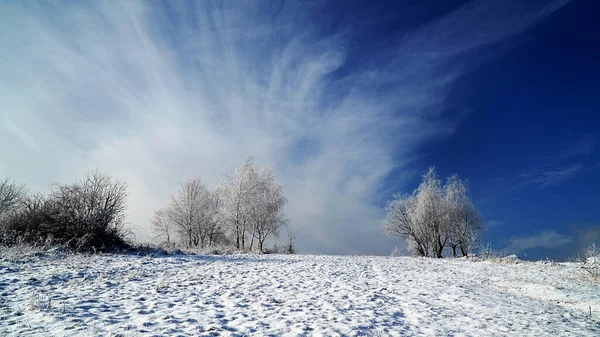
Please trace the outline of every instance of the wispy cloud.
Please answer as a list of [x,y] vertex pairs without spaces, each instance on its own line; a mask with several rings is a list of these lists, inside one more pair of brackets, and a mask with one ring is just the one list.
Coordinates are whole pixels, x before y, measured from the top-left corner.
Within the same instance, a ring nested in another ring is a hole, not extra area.
[[577,135],[570,140],[564,143],[558,150],[555,156],[550,158],[546,158],[543,165],[520,174],[521,185],[533,184],[542,188],[562,183],[581,172],[596,168],[594,160],[598,143],[598,137],[592,134],[585,133]]
[[564,145],[560,152],[559,156],[566,159],[570,159],[574,157],[587,157],[595,154],[598,148],[600,141],[596,135],[587,133],[579,135],[572,140],[564,144]]
[[453,133],[456,121],[442,118],[445,99],[457,78],[482,62],[470,63],[462,56],[514,36],[569,2],[562,1],[520,5],[499,1],[474,1],[436,21],[399,31],[391,43],[372,51],[360,67],[346,67],[357,46],[351,44],[352,26],[339,31],[323,30],[318,17],[318,4],[255,2],[107,2],[1,2],[0,7],[0,105],[0,170],[30,183],[35,188],[43,188],[46,183],[81,178],[85,171],[99,167],[129,182],[129,221],[146,229],[151,212],[162,205],[181,180],[197,176],[214,185],[243,158],[253,154],[260,164],[269,164],[275,168],[289,198],[288,217],[299,232],[299,248],[305,251],[335,253],[388,253],[394,245],[379,234],[382,210],[371,201],[378,195],[380,182],[393,170],[401,170],[421,143]]
[[482,200],[484,203],[488,201],[524,188],[534,186],[541,189],[548,188],[565,182],[578,174],[600,168],[600,164],[597,159],[598,139],[596,135],[585,133],[583,134],[571,135],[571,139],[558,147],[553,155],[549,157],[537,158],[540,164],[521,173],[514,177],[507,178],[501,177],[501,179],[514,181],[508,187],[486,196]]
[[500,227],[505,225],[506,224],[504,221],[496,220],[489,220],[484,224],[486,224],[486,228],[489,229]]
[[540,248],[552,249],[559,248],[572,243],[574,238],[549,230],[529,236],[512,238],[505,250],[510,253],[519,253],[529,249]]
[[523,179],[525,183],[537,185],[541,187],[546,187],[564,182],[578,172],[583,168],[583,164],[579,163],[569,165],[565,166],[561,166],[553,168],[548,168],[545,170],[540,170],[532,171],[525,173],[521,174],[519,177]]

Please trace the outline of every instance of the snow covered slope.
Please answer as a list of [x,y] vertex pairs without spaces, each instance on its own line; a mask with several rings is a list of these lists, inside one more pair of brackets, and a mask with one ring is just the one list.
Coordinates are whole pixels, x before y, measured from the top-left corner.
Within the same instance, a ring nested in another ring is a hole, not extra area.
[[548,264],[538,263],[502,264],[461,260],[388,257],[286,256],[237,255],[229,256],[170,256],[148,257],[108,255],[85,256],[38,253],[15,258],[0,258],[0,336],[7,336],[354,336],[600,336],[600,286],[580,280],[581,272],[575,264]]

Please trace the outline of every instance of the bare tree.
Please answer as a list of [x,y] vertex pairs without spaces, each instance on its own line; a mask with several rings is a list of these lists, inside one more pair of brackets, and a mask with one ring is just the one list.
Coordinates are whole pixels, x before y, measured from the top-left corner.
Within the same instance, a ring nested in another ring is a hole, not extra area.
[[236,249],[247,249],[246,240],[250,240],[249,248],[253,249],[255,243],[260,251],[263,251],[265,241],[270,237],[278,235],[281,227],[286,223],[282,210],[287,201],[283,194],[282,188],[275,180],[275,175],[271,169],[257,169],[252,158],[248,158],[238,166],[232,176],[226,176],[221,186],[211,192],[200,180],[191,180],[182,184],[176,196],[172,196],[169,206],[163,210],[157,211],[152,219],[153,230],[160,237],[166,237],[168,241],[172,241],[174,233],[188,247],[198,246],[204,247],[225,243],[235,243]]
[[254,205],[252,201],[255,190],[259,184],[257,171],[252,156],[237,167],[232,176],[226,176],[222,186],[223,190],[223,202],[220,209],[221,213],[221,219],[233,237],[237,249],[245,249],[245,238],[249,227]]
[[167,209],[160,209],[155,212],[151,220],[152,231],[156,234],[156,238],[164,238],[168,244],[171,244],[174,233],[174,229],[172,224],[170,221],[168,214],[169,210]]
[[210,201],[209,214],[207,217],[207,223],[206,230],[208,241],[208,245],[209,247],[216,243],[223,243],[224,239],[224,235],[221,220],[220,214],[219,213],[221,208],[224,201],[224,192],[222,187],[218,186],[215,190],[211,192]]
[[459,247],[463,255],[467,255],[473,248],[478,239],[482,226],[482,219],[468,197],[465,183],[456,176],[451,176],[443,187],[433,167],[423,176],[423,180],[417,189],[410,195],[395,195],[387,207],[387,214],[384,224],[384,231],[388,236],[406,239],[417,255],[424,256],[442,257],[444,248],[449,246],[452,250],[453,256],[456,256],[456,251]]
[[151,221],[153,230],[159,237],[164,237],[169,244],[179,240],[189,248],[194,247],[207,248],[216,243],[224,243],[224,238],[219,211],[223,202],[223,191],[221,187],[211,192],[201,180],[194,179],[182,183],[178,192],[175,196],[171,196],[171,201],[168,206],[160,210],[156,211]]
[[286,249],[286,253],[291,254],[295,254],[296,252],[295,244],[294,243],[296,239],[296,233],[288,224],[287,229],[287,243],[285,249]]
[[23,185],[20,185],[11,180],[8,176],[4,180],[0,181],[0,217],[4,214],[14,209],[24,200],[25,194],[25,189]]
[[283,194],[283,188],[275,182],[275,173],[270,169],[262,169],[257,176],[257,180],[258,184],[251,194],[252,198],[248,201],[251,203],[251,215],[250,219],[252,243],[256,237],[259,251],[262,252],[264,244],[267,238],[273,235],[277,236],[282,226],[286,224],[286,220],[283,215],[282,210],[287,202],[287,200]]
[[169,221],[173,224],[180,237],[188,247],[203,245],[206,238],[206,233],[205,228],[210,216],[210,192],[204,184],[198,180],[189,180],[181,185],[177,196],[171,198],[171,203],[167,213]]
[[255,167],[254,160],[250,157],[237,167],[233,175],[225,177],[221,190],[221,200],[219,210],[219,219],[229,232],[237,249],[246,249],[246,236],[250,241],[249,247],[253,249],[255,241],[261,252],[267,238],[274,235],[278,235],[281,226],[286,223],[282,211],[287,201],[283,194],[282,187],[276,183],[274,171],[267,168],[259,169]]
[[424,227],[416,220],[416,199],[415,195],[402,195],[396,194],[386,207],[387,213],[384,223],[384,233],[389,237],[405,239],[418,256],[428,256],[429,252],[429,239]]
[[443,250],[447,242],[449,235],[448,229],[449,227],[446,217],[446,209],[444,201],[444,196],[441,182],[433,168],[430,168],[428,172],[423,177],[423,181],[419,186],[416,194],[415,209],[416,213],[414,217],[418,225],[427,233],[427,237],[430,245],[432,255],[441,259]]
[[445,200],[448,214],[449,228],[449,236],[448,245],[452,250],[452,256],[457,257],[457,248],[460,248],[462,256],[466,256],[473,250],[483,228],[483,220],[480,214],[476,209],[468,196],[468,188],[465,182],[460,179],[456,174],[449,178],[445,188]]

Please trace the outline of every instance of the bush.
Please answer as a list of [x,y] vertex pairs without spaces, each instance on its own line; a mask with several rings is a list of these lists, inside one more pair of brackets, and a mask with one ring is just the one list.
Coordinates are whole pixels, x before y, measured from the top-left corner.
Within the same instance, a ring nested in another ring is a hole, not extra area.
[[586,248],[584,252],[585,260],[583,264],[583,269],[592,275],[592,277],[600,279],[600,248],[594,243],[587,248]]
[[54,185],[51,191],[47,196],[37,195],[25,198],[21,206],[4,216],[0,224],[1,231],[0,242],[5,245],[26,244],[36,246],[61,245],[76,251],[105,251],[128,248],[127,238],[130,233],[124,226],[127,193],[125,184],[121,182],[112,180],[108,175],[95,171],[82,181],[68,185]]
[[25,194],[25,187],[14,182],[8,177],[1,181],[0,182],[0,220],[5,215],[18,208],[22,201]]

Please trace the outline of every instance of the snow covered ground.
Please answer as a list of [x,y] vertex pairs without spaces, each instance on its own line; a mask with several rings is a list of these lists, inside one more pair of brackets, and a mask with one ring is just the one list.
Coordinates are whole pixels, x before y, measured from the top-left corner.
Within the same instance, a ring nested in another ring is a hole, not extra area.
[[447,259],[442,260],[401,257],[280,256],[260,255],[200,256],[181,255],[152,257],[108,255],[91,256],[39,253],[0,258],[0,336],[334,336],[600,336],[600,286],[581,279],[582,272],[576,264],[533,263],[505,264]]

